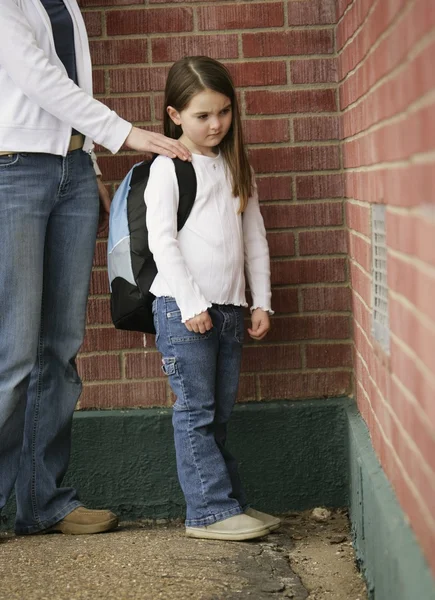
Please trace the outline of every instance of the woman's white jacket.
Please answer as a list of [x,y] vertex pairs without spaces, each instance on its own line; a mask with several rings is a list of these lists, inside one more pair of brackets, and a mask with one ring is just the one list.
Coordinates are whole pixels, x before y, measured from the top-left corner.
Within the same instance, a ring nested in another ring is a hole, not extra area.
[[130,132],[131,125],[92,96],[92,74],[88,40],[83,20],[76,0],[63,0],[72,17],[74,32],[78,86],[68,77],[65,67],[56,54],[51,24],[47,14],[39,0],[0,0],[0,151],[23,152],[41,152],[65,156],[68,148],[72,127],[86,136],[84,151],[92,151],[93,140],[113,152],[117,152]]

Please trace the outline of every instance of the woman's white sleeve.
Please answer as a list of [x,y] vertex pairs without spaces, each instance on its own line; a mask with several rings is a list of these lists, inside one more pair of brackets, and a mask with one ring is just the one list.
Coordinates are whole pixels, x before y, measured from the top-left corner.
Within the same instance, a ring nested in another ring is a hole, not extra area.
[[272,314],[271,305],[270,262],[269,251],[263,219],[260,211],[257,187],[254,181],[254,188],[253,193],[243,214],[243,227],[245,262],[245,269],[252,296],[252,303],[251,312],[258,307]]
[[147,214],[146,221],[147,225],[149,246],[157,266],[159,276],[163,278],[180,308],[183,322],[205,311],[211,304],[204,296],[188,269],[179,247],[177,236],[177,215],[179,199],[179,192],[174,163],[171,159],[164,157],[158,157],[152,165],[149,180],[145,192],[145,202],[147,206]]
[[114,153],[119,150],[129,133],[132,126],[113,111],[78,87],[59,67],[50,63],[43,50],[38,46],[32,29],[23,13],[13,0],[0,0],[0,65],[19,89],[39,106],[60,120],[67,122],[74,128]]

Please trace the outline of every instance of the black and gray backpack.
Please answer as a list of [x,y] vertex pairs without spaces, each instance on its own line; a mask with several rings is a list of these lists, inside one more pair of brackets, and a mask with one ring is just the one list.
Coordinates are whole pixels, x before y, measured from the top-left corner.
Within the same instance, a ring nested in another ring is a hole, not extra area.
[[[111,312],[112,320],[116,328],[155,334],[152,311],[152,304],[154,297],[149,290],[158,271],[148,244],[148,233],[146,225],[146,207],[144,195],[154,157],[151,161],[145,161],[137,164],[128,173],[117,190],[111,205],[109,224],[108,259],[108,271],[111,294]],[[189,215],[196,197],[197,184],[195,172],[191,163],[175,158],[174,162],[179,189],[179,202],[177,224],[178,232],[183,227]]]

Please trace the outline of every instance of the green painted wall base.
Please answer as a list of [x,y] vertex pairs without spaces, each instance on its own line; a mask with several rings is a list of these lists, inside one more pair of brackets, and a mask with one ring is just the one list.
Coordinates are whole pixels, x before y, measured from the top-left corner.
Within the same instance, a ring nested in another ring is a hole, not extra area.
[[[357,558],[368,585],[370,600],[435,600],[435,585],[426,562],[372,448],[368,431],[353,402],[345,398],[327,400],[244,404],[236,407],[229,429],[228,445],[239,459],[240,471],[251,503],[258,509],[278,513],[320,506],[339,507],[349,506]],[[184,517],[184,501],[177,481],[170,409],[148,409],[126,411],[93,411],[76,413],[73,428],[73,451],[66,484],[72,484],[79,490],[82,501],[91,508],[107,507],[116,511],[122,519],[168,519]],[[15,506],[11,500],[2,515],[2,529],[13,529]]]
[[348,417],[349,447],[349,502],[355,550],[359,564],[366,581],[370,600],[435,600],[435,582],[413,533],[408,524],[391,487],[378,461],[371,444],[368,430],[355,405],[347,405],[346,410]]
[[[322,505],[340,507],[348,505],[347,485],[346,416],[343,408],[350,403],[346,398],[330,400],[244,404],[236,406],[229,428],[228,445],[239,460],[240,471],[251,503],[257,508],[276,513]],[[109,507],[117,512],[122,519],[151,518],[175,518],[184,516],[184,501],[177,479],[170,409],[144,409],[146,410],[77,412],[74,419],[72,459],[65,483],[74,485],[79,491],[81,500],[91,508]],[[3,527],[13,529],[14,507],[11,501],[3,514],[5,520]]]

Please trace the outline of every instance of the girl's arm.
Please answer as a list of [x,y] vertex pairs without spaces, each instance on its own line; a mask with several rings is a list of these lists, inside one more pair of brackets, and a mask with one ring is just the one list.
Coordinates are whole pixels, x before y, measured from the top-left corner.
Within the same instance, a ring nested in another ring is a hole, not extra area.
[[159,274],[165,281],[181,311],[182,323],[206,311],[212,305],[206,299],[189,271],[179,248],[177,236],[177,215],[179,199],[179,192],[173,160],[162,157],[158,157],[154,162],[151,168],[149,180],[145,192],[145,202],[147,206],[147,215],[146,220],[148,232],[148,240],[150,249],[153,254]]
[[259,206],[257,186],[254,181],[254,190],[243,215],[243,226],[245,261],[245,268],[248,281],[252,296],[252,302],[251,312],[258,308],[270,314],[274,314],[271,308],[270,264],[269,251],[263,219],[260,210]]

